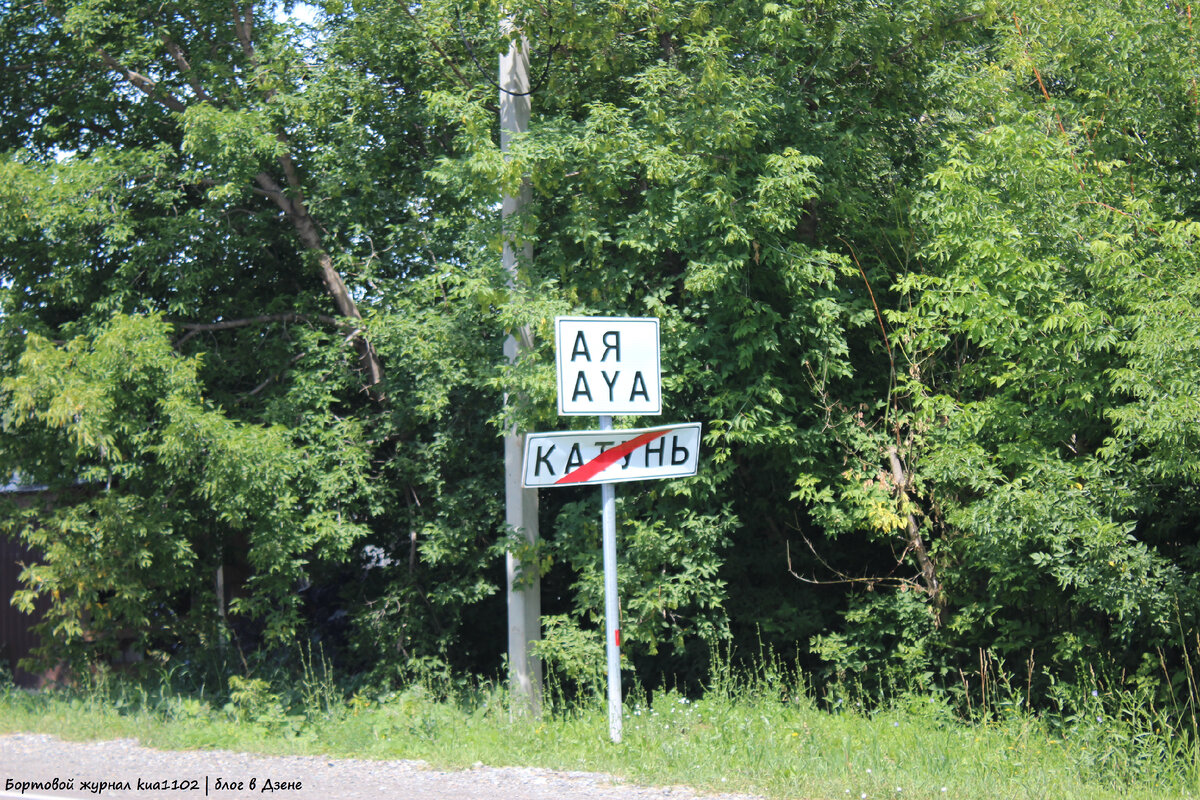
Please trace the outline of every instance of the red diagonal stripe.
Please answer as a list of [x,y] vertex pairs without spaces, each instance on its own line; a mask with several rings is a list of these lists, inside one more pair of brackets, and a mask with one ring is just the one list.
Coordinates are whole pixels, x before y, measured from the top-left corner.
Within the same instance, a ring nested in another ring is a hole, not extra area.
[[555,484],[566,484],[586,481],[605,469],[620,459],[644,445],[664,436],[674,429],[668,428],[649,432],[642,434],[600,454],[590,461],[568,473],[558,480]]

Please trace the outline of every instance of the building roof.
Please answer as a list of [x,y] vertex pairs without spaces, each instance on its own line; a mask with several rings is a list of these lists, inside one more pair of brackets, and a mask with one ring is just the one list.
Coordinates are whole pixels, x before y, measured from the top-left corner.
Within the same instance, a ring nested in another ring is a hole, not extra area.
[[6,483],[0,486],[0,494],[10,494],[45,491],[48,487],[44,485],[33,484],[24,476],[19,473],[14,473]]

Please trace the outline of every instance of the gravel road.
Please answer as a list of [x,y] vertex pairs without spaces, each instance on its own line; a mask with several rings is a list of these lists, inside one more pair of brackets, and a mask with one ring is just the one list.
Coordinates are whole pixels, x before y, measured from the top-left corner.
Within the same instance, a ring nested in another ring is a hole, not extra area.
[[686,800],[706,797],[727,800],[756,800],[746,795],[702,795],[686,787],[645,787],[626,783],[610,775],[529,768],[496,768],[479,765],[467,771],[437,771],[418,761],[377,761],[320,757],[273,757],[226,751],[163,751],[146,748],[131,739],[96,742],[67,742],[47,734],[0,735],[0,798],[22,797],[28,800],[107,797],[146,800],[235,800],[242,798],[289,800],[381,800],[386,797],[408,800]]

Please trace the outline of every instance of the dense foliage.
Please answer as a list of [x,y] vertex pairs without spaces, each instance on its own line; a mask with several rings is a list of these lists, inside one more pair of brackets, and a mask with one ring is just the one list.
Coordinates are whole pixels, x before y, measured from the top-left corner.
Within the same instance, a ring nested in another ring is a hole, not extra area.
[[[702,421],[706,445],[699,477],[621,487],[623,639],[645,680],[691,681],[712,641],[795,650],[813,668],[871,685],[964,687],[963,674],[988,662],[1044,686],[1094,673],[1115,685],[1171,689],[1196,635],[1200,322],[1196,260],[1200,65],[1190,8],[1140,2],[705,2],[701,0],[505,3],[531,42],[534,121],[505,160],[499,154],[494,77],[501,10],[495,3],[321,3],[311,24],[279,3],[0,3],[0,278],[0,469],[52,487],[43,505],[4,512],[3,529],[41,548],[16,603],[51,597],[49,655],[82,657],[128,644],[169,659],[231,639],[259,658],[298,638],[321,639],[350,668],[392,681],[419,669],[494,670],[504,647],[501,553],[515,541],[503,527],[501,430],[512,420],[525,430],[556,430],[551,323],[556,314],[654,315],[661,320],[666,421]],[[569,680],[589,681],[602,608],[597,504],[593,491],[542,492],[542,566],[547,658]],[[534,193],[517,230],[535,251],[513,287],[499,263],[498,199],[528,176]],[[500,344],[519,325],[533,330],[536,347],[509,365]],[[506,389],[530,400],[505,412]]]

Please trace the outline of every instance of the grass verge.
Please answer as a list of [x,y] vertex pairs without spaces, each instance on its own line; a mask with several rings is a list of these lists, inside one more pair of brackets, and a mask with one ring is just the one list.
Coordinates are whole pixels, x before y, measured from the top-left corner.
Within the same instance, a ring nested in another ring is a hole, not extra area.
[[484,684],[447,701],[422,686],[371,697],[358,693],[345,700],[320,683],[284,690],[259,679],[233,678],[223,695],[179,692],[106,680],[84,692],[0,692],[0,732],[42,732],[72,739],[134,737],[147,746],[184,749],[222,748],[274,754],[317,754],[378,759],[421,759],[441,768],[518,765],[606,772],[647,784],[685,784],[707,791],[758,793],[769,797],[838,800],[845,798],[1013,798],[1161,799],[1197,797],[1195,750],[1189,739],[1154,730],[1154,721],[1093,694],[1094,706],[1067,717],[1047,718],[1014,709],[997,709],[972,723],[963,723],[941,699],[908,695],[868,714],[849,702],[817,703],[803,685],[774,671],[749,679],[728,681],[695,700],[672,691],[634,692],[626,707],[623,743],[608,742],[607,713],[601,700],[559,705],[534,720],[509,718],[505,691]]

